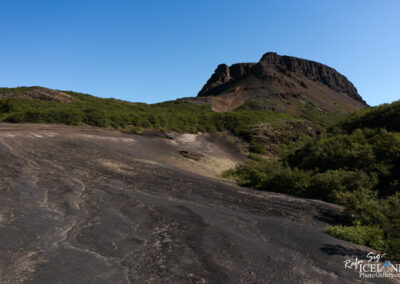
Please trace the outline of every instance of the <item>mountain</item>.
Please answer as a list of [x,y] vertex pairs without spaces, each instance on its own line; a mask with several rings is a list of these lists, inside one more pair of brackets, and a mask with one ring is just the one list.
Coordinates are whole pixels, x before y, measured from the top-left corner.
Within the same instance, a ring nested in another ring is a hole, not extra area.
[[240,63],[229,66],[222,64],[218,66],[214,73],[198,94],[198,100],[211,103],[215,111],[230,111],[239,107],[248,100],[258,100],[265,101],[258,106],[272,111],[273,110],[302,113],[302,104],[311,103],[324,111],[336,111],[350,113],[367,106],[355,87],[346,77],[332,68],[320,63],[304,59],[288,56],[281,56],[273,52],[269,52],[264,55],[258,63]]
[[260,154],[275,153],[285,145],[302,140],[304,136],[315,138],[328,126],[338,121],[348,114],[368,106],[352,83],[334,69],[319,63],[299,58],[266,53],[258,63],[241,63],[230,66],[220,65],[200,92],[198,96],[150,105],[138,103],[131,103],[113,99],[104,99],[69,91],[53,90],[41,87],[0,88],[0,122],[39,123],[57,123],[75,125],[83,123],[99,127],[111,127],[122,130],[137,133],[151,129],[195,133],[199,132],[208,133],[219,131],[228,131],[246,143],[240,149]]
[[[268,53],[260,62],[220,67],[197,98],[165,102],[152,105],[100,98],[75,92],[52,90],[40,87],[0,88],[0,250],[0,283],[178,283],[283,282],[354,283],[360,279],[356,270],[343,268],[344,261],[366,258],[372,247],[396,260],[400,259],[399,174],[400,144],[399,103],[369,109],[349,80],[333,69],[319,63]],[[243,188],[219,177],[235,178]],[[218,110],[235,110],[230,112],[216,112],[211,109]],[[373,284],[381,279],[369,279]],[[347,113],[362,109],[351,115]]]

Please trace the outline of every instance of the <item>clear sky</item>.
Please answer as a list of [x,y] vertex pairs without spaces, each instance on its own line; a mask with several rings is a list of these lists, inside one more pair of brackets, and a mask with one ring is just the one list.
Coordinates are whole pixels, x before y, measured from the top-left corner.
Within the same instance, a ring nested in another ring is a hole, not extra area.
[[150,0],[132,1],[112,0],[107,1],[63,0],[0,0],[0,86],[8,87],[38,85],[64,90],[72,90],[100,96],[152,103],[182,97],[195,96],[219,63],[257,62],[265,52],[271,51],[318,61],[335,68],[353,82],[364,99],[371,105],[375,105],[400,99],[400,0],[301,0],[286,1],[250,0]]

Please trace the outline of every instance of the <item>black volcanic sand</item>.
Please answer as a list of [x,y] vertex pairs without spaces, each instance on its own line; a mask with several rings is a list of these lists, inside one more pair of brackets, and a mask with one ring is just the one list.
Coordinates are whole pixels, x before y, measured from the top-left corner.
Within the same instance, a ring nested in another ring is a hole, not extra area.
[[344,269],[344,260],[348,258],[364,258],[369,249],[327,236],[320,230],[340,211],[337,207],[325,203],[237,187],[227,182],[196,175],[175,166],[169,157],[180,156],[178,149],[166,139],[159,137],[139,136],[91,128],[42,125],[20,125],[0,124],[0,283],[237,283],[354,283],[359,281],[357,271]]

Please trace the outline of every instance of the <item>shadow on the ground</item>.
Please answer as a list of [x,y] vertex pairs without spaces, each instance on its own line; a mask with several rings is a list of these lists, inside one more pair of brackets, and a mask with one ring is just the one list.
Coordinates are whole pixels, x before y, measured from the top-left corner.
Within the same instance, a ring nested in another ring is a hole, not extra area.
[[326,245],[322,248],[321,249],[322,251],[329,255],[334,255],[349,256],[347,255],[355,256],[359,258],[365,258],[367,253],[366,252],[359,249],[353,249],[344,247],[340,245],[336,245],[324,244]]

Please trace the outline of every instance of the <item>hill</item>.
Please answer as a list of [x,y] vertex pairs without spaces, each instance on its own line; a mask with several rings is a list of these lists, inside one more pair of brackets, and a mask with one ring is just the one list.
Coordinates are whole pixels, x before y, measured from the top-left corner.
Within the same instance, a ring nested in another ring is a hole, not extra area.
[[400,102],[395,102],[355,113],[343,121],[329,129],[329,131],[288,155],[284,156],[278,161],[270,161],[255,157],[247,164],[225,173],[225,175],[235,178],[240,184],[264,190],[286,193],[298,196],[319,199],[339,204],[345,207],[342,225],[325,229],[332,235],[373,247],[386,252],[394,259],[400,260],[400,163]]
[[303,111],[302,105],[310,102],[323,111],[350,113],[367,106],[352,83],[344,76],[332,68],[320,63],[312,61],[289,56],[281,56],[270,51],[264,55],[258,63],[239,63],[228,66],[224,64],[220,64],[199,93],[197,100],[211,103],[214,111],[230,111],[239,107],[248,100],[259,100],[265,101],[258,106],[264,109],[298,113]]
[[276,152],[279,145],[295,142],[307,137],[314,137],[318,135],[328,126],[342,118],[346,114],[339,112],[323,112],[310,102],[301,106],[302,111],[298,113],[285,112],[276,110],[267,110],[253,107],[258,105],[258,101],[248,101],[236,110],[228,112],[214,112],[210,104],[195,104],[180,100],[166,102],[154,104],[134,103],[113,99],[106,99],[69,91],[61,91],[38,87],[21,87],[19,88],[6,88],[0,89],[0,122],[25,123],[54,123],[70,125],[86,124],[99,127],[112,128],[135,133],[157,130],[165,133],[172,131],[187,133],[211,133],[221,131],[228,131],[243,140],[245,151],[249,150],[257,153]]
[[180,138],[168,139],[146,135],[135,135],[86,126],[0,124],[0,283],[245,283],[286,282],[355,283],[359,277],[356,271],[342,268],[346,259],[365,257],[370,249],[330,237],[322,231],[341,210],[336,206],[318,201],[291,197],[287,195],[256,191],[219,180],[201,176],[198,163],[179,154],[180,150],[199,151],[206,157],[216,144],[189,138],[183,145]]

